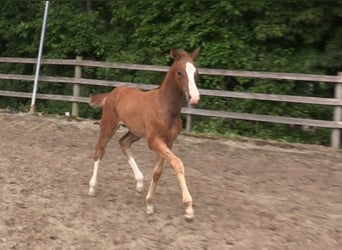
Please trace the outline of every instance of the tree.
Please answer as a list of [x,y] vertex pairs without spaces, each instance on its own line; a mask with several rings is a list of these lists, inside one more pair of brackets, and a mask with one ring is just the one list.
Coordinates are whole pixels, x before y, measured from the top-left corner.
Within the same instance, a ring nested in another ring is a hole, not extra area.
[[[263,71],[335,74],[342,69],[342,25],[342,0],[312,1],[284,0],[280,1],[268,0],[240,1],[242,0],[218,1],[190,0],[186,1],[140,0],[130,1],[121,0],[113,1],[50,1],[50,7],[44,52],[45,58],[75,58],[78,54],[86,59],[120,62],[166,65],[170,64],[169,52],[171,48],[191,50],[201,45],[201,54],[197,61],[200,67]],[[37,57],[44,3],[40,1],[19,1],[3,0],[0,6],[0,56]],[[289,81],[280,82],[239,78],[202,76],[199,82],[200,87],[229,90],[297,95],[331,96],[332,88],[322,84],[307,83],[295,84]],[[204,97],[199,105],[208,108],[264,114],[282,114],[288,116],[328,119],[332,110],[305,104],[300,110],[294,105],[243,100],[234,100]],[[290,137],[294,140],[307,140],[307,133],[283,125],[263,124],[219,119],[197,118],[197,129],[203,131],[215,131],[277,138]],[[111,70],[85,68],[84,77],[148,83],[158,83],[163,79],[163,74],[153,74],[146,72],[127,72]],[[9,73],[31,74],[34,69],[30,66],[14,66],[0,65],[0,70]],[[68,76],[73,74],[73,69],[55,68],[44,66],[41,74]],[[65,85],[50,85],[40,85],[39,92],[66,93],[72,91]],[[1,82],[0,90],[11,88],[20,91],[27,91],[28,85]],[[83,94],[87,95],[100,90],[93,88],[84,88]],[[40,102],[46,106],[42,109],[48,112],[53,109],[48,102]],[[8,105],[8,98],[0,100],[0,106]],[[85,107],[82,114],[87,115],[91,111]]]

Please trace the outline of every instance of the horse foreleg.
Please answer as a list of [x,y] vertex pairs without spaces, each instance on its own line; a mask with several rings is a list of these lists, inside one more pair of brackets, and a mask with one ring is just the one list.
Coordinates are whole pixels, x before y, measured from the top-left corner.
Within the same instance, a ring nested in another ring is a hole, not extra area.
[[154,140],[149,142],[150,147],[158,154],[163,158],[169,161],[171,166],[174,170],[176,172],[177,176],[181,189],[183,202],[185,206],[185,218],[190,220],[194,218],[194,213],[192,205],[192,198],[187,186],[184,173],[184,167],[183,163],[170,149],[163,141],[159,140]]
[[191,220],[194,218],[194,212],[192,206],[192,198],[189,191],[186,183],[184,171],[184,167],[183,163],[179,158],[174,155],[171,158],[170,163],[172,167],[175,171],[177,175],[178,180],[181,187],[182,193],[183,202],[185,206],[185,218]]
[[143,188],[143,183],[144,177],[137,164],[135,160],[131,151],[130,146],[136,141],[140,139],[141,138],[128,131],[119,141],[119,143],[123,152],[126,156],[129,164],[134,174],[136,182],[136,189],[138,192],[142,192]]
[[157,185],[163,170],[164,159],[158,156],[158,157],[156,160],[155,166],[153,171],[152,178],[149,188],[146,198],[146,207],[147,205],[146,212],[148,214],[153,214],[154,211],[153,202],[152,202],[154,194],[156,190]]

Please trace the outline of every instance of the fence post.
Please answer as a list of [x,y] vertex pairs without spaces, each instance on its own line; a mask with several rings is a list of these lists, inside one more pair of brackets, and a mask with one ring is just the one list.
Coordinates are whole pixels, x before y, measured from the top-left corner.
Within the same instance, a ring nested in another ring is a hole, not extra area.
[[[337,129],[333,129],[331,135],[331,146],[335,148],[339,148],[341,144],[341,131],[342,129],[336,128]],[[342,101],[342,72],[339,72],[338,75],[339,78],[339,82],[335,84],[334,94],[336,99]],[[335,106],[334,113],[334,121],[337,122],[342,122],[342,107],[340,104],[339,106]]]
[[[186,132],[189,133],[191,132],[192,128],[192,116],[191,114],[187,114],[186,117]],[[191,104],[188,103],[188,108],[191,109]]]
[[[72,102],[72,116],[77,117],[78,117],[79,113],[78,103],[76,102]],[[81,78],[82,74],[82,71],[81,66],[77,65],[75,67],[75,71],[74,75],[75,79],[80,78]],[[80,93],[80,85],[76,83],[73,86],[73,97],[79,97]],[[76,61],[81,61],[82,59],[82,57],[81,56],[77,56],[76,59]]]

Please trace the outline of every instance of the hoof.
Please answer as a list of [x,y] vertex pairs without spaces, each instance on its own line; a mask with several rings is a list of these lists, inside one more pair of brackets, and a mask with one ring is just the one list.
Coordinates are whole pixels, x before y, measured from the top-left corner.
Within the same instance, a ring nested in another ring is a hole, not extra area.
[[136,189],[136,190],[139,194],[140,193],[143,191],[143,186],[138,186],[137,184]]
[[194,219],[194,214],[185,214],[184,217],[187,222],[192,222]]
[[154,213],[154,209],[152,205],[147,205],[146,212],[147,215],[152,215]]
[[185,213],[184,218],[185,216],[186,221],[193,221],[194,217],[194,212],[192,206],[190,206],[185,209]]
[[91,187],[90,186],[88,193],[89,196],[95,196],[95,189]]
[[137,180],[136,189],[137,192],[140,193],[143,191],[143,187],[144,187],[143,183],[143,179],[141,180]]

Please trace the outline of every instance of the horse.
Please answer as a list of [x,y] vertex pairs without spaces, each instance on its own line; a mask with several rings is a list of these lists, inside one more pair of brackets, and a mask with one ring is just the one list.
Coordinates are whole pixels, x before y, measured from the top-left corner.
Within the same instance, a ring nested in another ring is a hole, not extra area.
[[147,91],[143,91],[136,88],[125,86],[120,86],[113,89],[112,92],[99,94],[90,97],[89,104],[94,107],[102,107],[102,112],[100,124],[100,131],[94,154],[94,165],[93,174],[90,180],[89,195],[95,195],[95,189],[97,182],[97,176],[100,162],[105,154],[105,147],[120,125],[124,125],[129,130],[119,141],[123,153],[127,158],[128,163],[132,169],[136,180],[136,191],[140,193],[143,189],[143,181],[144,177],[137,164],[130,149],[131,145],[143,137],[147,139],[147,143],[150,149],[156,153],[156,159],[153,170],[151,182],[146,197],[146,214],[154,214],[153,198],[158,182],[163,170],[164,160],[168,161],[176,174],[181,188],[182,198],[185,208],[185,218],[191,221],[194,217],[194,213],[192,205],[192,198],[186,183],[184,167],[183,162],[171,151],[174,141],[180,133],[182,128],[181,113],[181,109],[185,98],[191,105],[197,104],[200,98],[200,94],[195,82],[198,72],[194,62],[200,51],[199,47],[191,53],[181,50],[171,49],[170,53],[173,61],[161,85],[154,89]]

